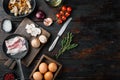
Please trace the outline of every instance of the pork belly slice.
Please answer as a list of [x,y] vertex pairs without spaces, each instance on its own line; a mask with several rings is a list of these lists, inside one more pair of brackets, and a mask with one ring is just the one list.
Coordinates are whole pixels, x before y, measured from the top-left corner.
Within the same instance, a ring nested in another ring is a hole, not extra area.
[[25,39],[22,37],[18,36],[16,37],[15,37],[5,41],[5,42],[7,49],[7,53],[13,55],[14,55],[23,51],[27,50],[25,43]]

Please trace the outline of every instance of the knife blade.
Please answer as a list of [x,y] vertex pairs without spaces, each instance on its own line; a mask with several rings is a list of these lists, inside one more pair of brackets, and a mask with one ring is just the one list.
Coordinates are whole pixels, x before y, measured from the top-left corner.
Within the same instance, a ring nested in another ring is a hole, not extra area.
[[58,40],[65,30],[72,19],[72,17],[67,20],[59,31],[56,38],[55,39],[49,48],[48,52],[49,51],[52,51],[54,48]]

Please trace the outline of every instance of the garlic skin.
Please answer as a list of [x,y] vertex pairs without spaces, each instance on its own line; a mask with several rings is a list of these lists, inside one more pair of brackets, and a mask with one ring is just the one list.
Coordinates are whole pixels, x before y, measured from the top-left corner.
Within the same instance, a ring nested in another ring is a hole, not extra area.
[[46,18],[46,20],[45,18],[43,22],[45,26],[50,26],[53,22],[54,21],[50,18]]

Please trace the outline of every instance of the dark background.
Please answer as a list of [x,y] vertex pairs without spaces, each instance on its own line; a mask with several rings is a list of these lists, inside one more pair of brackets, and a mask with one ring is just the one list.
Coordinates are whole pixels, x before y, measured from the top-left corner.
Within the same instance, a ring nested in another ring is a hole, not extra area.
[[[63,67],[60,73],[57,77],[56,80],[120,80],[120,0],[64,0],[64,5],[68,5],[72,7],[73,9],[72,15],[73,19],[71,23],[69,25],[59,41],[53,52],[48,52],[48,49],[50,45],[55,38],[58,32],[62,25],[58,25],[55,21],[51,27],[45,27],[42,22],[42,20],[38,20],[35,18],[35,14],[38,9],[42,10],[46,13],[47,17],[51,17],[56,21],[55,15],[59,10],[59,8],[52,8],[47,5],[44,1],[45,0],[36,0],[37,4],[37,6],[34,12],[29,16],[27,17],[34,21],[38,24],[39,24],[44,28],[50,32],[52,36],[51,37],[48,43],[44,46],[40,52],[29,67],[27,69],[23,64],[24,75],[25,73],[25,77],[27,80],[29,76],[34,67],[41,56],[43,54],[45,54],[49,56],[54,58],[54,54],[57,54],[60,47],[60,43],[61,39],[65,36],[67,32],[71,31],[74,35],[73,42],[77,43],[80,45],[76,48],[66,52],[61,56],[57,59],[63,66]],[[0,80],[2,80],[4,74],[8,72],[15,72],[18,76],[18,70],[17,66],[12,70],[8,69],[5,65],[4,67],[4,62],[8,59],[3,53],[1,49],[2,42],[5,37],[10,34],[5,34],[1,29],[0,34]],[[23,18],[18,19],[12,18],[6,14],[5,13],[2,7],[2,1],[0,4],[0,23],[4,18],[8,18],[12,20],[14,29],[15,30],[19,24],[23,19]]]

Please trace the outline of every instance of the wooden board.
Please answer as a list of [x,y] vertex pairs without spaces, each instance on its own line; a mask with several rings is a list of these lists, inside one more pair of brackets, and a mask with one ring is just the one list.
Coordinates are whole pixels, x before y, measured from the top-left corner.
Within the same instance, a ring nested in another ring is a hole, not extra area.
[[[39,60],[37,64],[34,68],[32,72],[29,77],[30,80],[33,80],[33,77],[32,77],[34,73],[34,72],[39,71],[39,65],[43,62],[44,62],[48,65],[51,63],[56,63],[57,67],[57,69],[54,73],[53,71],[53,79],[51,80],[55,80],[55,79],[59,73],[62,67],[62,64],[61,64],[55,60],[50,57],[46,56],[48,55],[43,54]],[[43,75],[44,75],[44,74],[43,73]],[[43,78],[43,80],[44,80],[44,79]]]
[[[22,63],[26,66],[28,67],[36,56],[38,54],[40,50],[43,46],[43,43],[40,48],[33,48],[30,44],[30,48],[28,54],[22,59]],[[35,24],[34,22],[27,18],[25,18],[20,24],[14,33],[23,35],[24,36],[28,39],[29,43],[30,41],[33,37],[31,35],[26,32],[25,28],[26,24],[29,24],[34,23]],[[48,32],[44,29],[40,27],[42,29],[42,33],[41,34],[45,35],[48,39],[50,37],[50,33]],[[38,24],[36,24],[36,25],[37,25]]]

